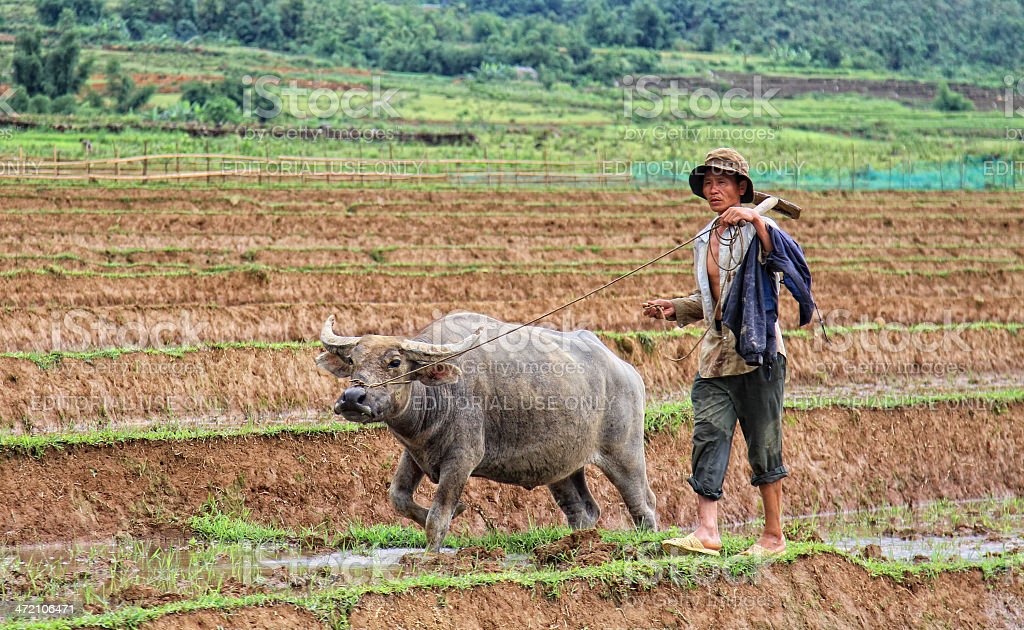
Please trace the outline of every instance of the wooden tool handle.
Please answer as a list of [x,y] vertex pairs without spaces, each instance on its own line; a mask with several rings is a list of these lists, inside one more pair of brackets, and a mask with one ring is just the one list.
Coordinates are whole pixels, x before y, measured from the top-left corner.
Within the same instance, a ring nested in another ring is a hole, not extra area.
[[[776,196],[777,202],[772,209],[792,219],[799,219],[802,209],[800,206]],[[760,204],[773,196],[755,190],[754,195],[754,203]]]

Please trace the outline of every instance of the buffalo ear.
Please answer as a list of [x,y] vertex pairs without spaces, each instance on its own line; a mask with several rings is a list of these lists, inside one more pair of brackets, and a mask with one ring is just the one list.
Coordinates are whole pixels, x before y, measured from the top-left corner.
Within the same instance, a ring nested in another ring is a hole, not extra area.
[[458,382],[462,372],[460,368],[452,363],[443,362],[430,365],[422,370],[415,372],[412,376],[417,380],[427,386],[434,386],[448,384],[453,384]]
[[332,352],[323,352],[316,358],[316,366],[339,378],[351,376],[352,371],[350,363],[340,356]]

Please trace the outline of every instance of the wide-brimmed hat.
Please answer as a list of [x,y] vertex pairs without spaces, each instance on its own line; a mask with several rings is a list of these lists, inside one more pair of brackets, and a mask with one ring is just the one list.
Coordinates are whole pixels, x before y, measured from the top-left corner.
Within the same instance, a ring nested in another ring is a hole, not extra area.
[[747,187],[741,198],[741,203],[752,203],[754,196],[754,185],[748,174],[749,167],[745,158],[736,151],[730,148],[718,148],[707,153],[704,164],[699,165],[692,170],[689,176],[689,182],[692,193],[704,199],[703,186],[705,174],[709,171],[733,173],[747,182]]

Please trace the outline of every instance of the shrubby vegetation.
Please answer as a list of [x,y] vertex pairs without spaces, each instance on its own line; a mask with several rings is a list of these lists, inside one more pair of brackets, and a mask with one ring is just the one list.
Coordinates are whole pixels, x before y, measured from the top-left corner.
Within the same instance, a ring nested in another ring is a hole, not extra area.
[[[329,63],[394,71],[469,77],[492,84],[515,79],[538,80],[547,87],[554,83],[610,85],[625,75],[662,71],[659,50],[681,49],[768,56],[776,67],[843,67],[957,78],[973,72],[1017,72],[1024,50],[1024,0],[987,0],[985,10],[962,11],[952,4],[902,0],[879,6],[859,0],[849,3],[828,0],[808,6],[765,2],[638,0],[526,0],[470,0],[456,5],[368,0],[189,0],[182,2],[167,0],[35,0],[36,21],[19,27],[10,73],[18,92],[9,101],[18,112],[71,113],[80,105],[120,113],[139,111],[156,90],[139,86],[115,64],[104,68],[104,87],[85,88],[92,61],[80,58],[80,40],[93,44],[140,42],[187,47],[193,41],[236,43],[317,56]],[[240,110],[242,83],[234,77],[219,84],[187,84],[182,105],[166,112],[167,119],[234,123]],[[940,111],[962,111],[971,107],[970,101],[944,87],[933,104]]]
[[934,100],[934,107],[941,111],[953,112],[962,111],[969,111],[974,109],[973,102],[965,96],[950,89],[947,83],[941,82],[938,87],[936,96]]
[[[526,0],[469,0],[455,5],[371,0],[189,0],[125,0],[109,6],[95,0],[35,0],[40,22],[53,26],[64,17],[86,25],[90,40],[190,40],[196,37],[288,51],[318,54],[344,64],[390,70],[454,75],[469,74],[490,64],[531,67],[543,81],[606,82],[628,71],[649,71],[658,67],[654,51],[680,47],[768,55],[796,66],[872,68],[953,76],[975,69],[1013,69],[1024,55],[1024,4],[1019,0],[986,0],[984,8],[943,1],[901,0],[880,4],[863,0],[804,3],[722,0]],[[627,54],[614,52],[618,48],[652,51]]]

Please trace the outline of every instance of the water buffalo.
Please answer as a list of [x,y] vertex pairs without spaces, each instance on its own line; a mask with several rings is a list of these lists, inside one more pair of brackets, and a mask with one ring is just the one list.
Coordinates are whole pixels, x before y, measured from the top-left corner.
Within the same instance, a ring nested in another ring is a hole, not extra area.
[[[320,339],[326,351],[318,356],[316,365],[337,377],[353,379],[335,403],[334,412],[354,422],[384,422],[404,448],[388,493],[395,510],[426,528],[428,551],[439,551],[452,520],[464,507],[458,500],[471,475],[531,489],[546,484],[573,529],[593,527],[601,512],[587,486],[583,467],[592,463],[605,473],[621,495],[637,528],[656,529],[655,497],[648,484],[644,448],[645,387],[640,375],[631,365],[615,356],[591,331],[561,332],[530,326],[477,348],[472,347],[516,327],[478,313],[456,312],[435,321],[412,339],[386,336],[341,337],[333,331],[333,315],[324,324]],[[416,503],[412,497],[424,474],[439,486],[429,511]],[[436,361],[441,361],[387,386],[371,386]],[[470,348],[474,349],[455,358],[451,355]]]

